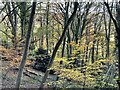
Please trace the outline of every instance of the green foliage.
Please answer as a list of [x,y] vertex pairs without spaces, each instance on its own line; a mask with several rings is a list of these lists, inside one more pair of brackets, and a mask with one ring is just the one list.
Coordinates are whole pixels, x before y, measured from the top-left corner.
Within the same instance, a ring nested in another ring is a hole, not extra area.
[[[95,61],[93,64],[87,64],[86,66],[82,67],[74,68],[70,69],[66,69],[65,65],[70,63],[69,62],[67,58],[56,58],[54,63],[51,69],[54,69],[56,71],[56,75],[57,73],[59,77],[64,79],[68,81],[66,82],[75,82],[77,83],[76,87],[83,86],[84,84],[85,82],[85,86],[84,87],[88,88],[89,86],[89,88],[92,87],[90,88],[97,87],[115,87],[116,85],[116,83],[108,83],[105,81],[103,81],[105,75],[108,69],[107,68],[107,64],[108,62],[112,64],[113,64],[113,60],[105,60],[107,59]],[[57,83],[60,81],[54,81],[54,83],[52,83],[52,85],[53,87],[55,84],[56,88],[58,84],[58,87],[60,83]],[[60,63],[61,59],[63,62],[63,63],[61,66]],[[72,87],[72,86],[74,87],[75,85],[72,85],[68,86],[68,87]],[[62,81],[61,86],[63,83]],[[65,87],[67,88],[67,86]]]
[[50,87],[51,89],[51,87],[64,88],[63,85],[64,87],[65,81],[61,80],[57,80],[59,81],[52,81],[48,83],[47,82],[48,87]]
[[[71,53],[70,58],[62,57],[64,58],[59,58],[61,55],[63,49],[63,45],[60,46],[57,52],[57,57],[56,57],[51,69],[55,70],[57,72],[55,72],[60,78],[60,80],[56,81],[49,82],[48,85],[49,87],[70,88],[79,88],[86,87],[84,88],[97,87],[116,87],[116,78],[118,74],[117,70],[111,69],[110,70],[111,74],[107,74],[108,71],[110,67],[108,66],[115,63],[116,55],[116,46],[115,33],[116,33],[113,26],[113,22],[110,23],[109,18],[106,17],[107,13],[103,12],[101,15],[101,9],[99,8],[104,7],[100,4],[96,5],[98,4],[93,3],[92,8],[96,8],[95,9],[91,9],[89,8],[91,12],[87,14],[87,8],[90,4],[83,3],[79,3],[81,7],[80,6],[78,11],[77,9],[77,14],[75,18],[72,22],[69,27],[69,36],[67,31],[66,33],[66,38],[64,50],[65,51],[64,56],[69,56],[66,54]],[[28,59],[35,60],[39,57],[42,58],[46,58],[46,55],[38,55],[37,52],[38,47],[43,47],[45,50],[47,47],[47,38],[48,40],[48,53],[51,55],[54,49],[55,44],[57,43],[62,33],[64,26],[66,20],[64,20],[64,13],[59,12],[59,10],[62,11],[59,8],[59,4],[51,3],[49,9],[50,9],[48,17],[48,24],[45,22],[47,21],[46,16],[47,8],[45,7],[48,3],[41,3],[37,4],[36,14],[34,20],[33,31],[31,35],[31,41],[36,41],[32,43],[31,42],[28,57]],[[22,34],[21,29],[22,29],[21,22],[25,20],[24,25],[24,34],[24,38],[26,38],[26,33],[28,29],[29,18],[30,14],[31,7],[31,3],[19,2],[21,3],[15,3],[14,2],[15,6],[19,5],[15,10],[16,10],[17,16],[17,24],[16,41],[17,45],[22,42],[24,44],[26,39],[22,39],[24,40],[19,42],[19,40],[22,38],[21,35]],[[0,34],[2,41],[2,43],[5,47],[5,45],[9,44],[13,47],[13,36],[12,31],[13,31],[9,20],[7,16],[4,21],[0,24],[1,29]],[[1,13],[1,17],[0,21],[3,19],[5,14],[7,15],[8,14],[4,11],[7,11],[7,8],[5,7],[2,14],[2,10]],[[72,6],[73,8],[72,2],[68,7],[69,14],[70,13],[72,13]],[[109,57],[107,57],[107,53],[108,45],[107,47],[108,41],[109,39]],[[12,8],[11,7],[13,19],[14,22],[14,9]],[[107,30],[105,30],[105,24],[103,15],[105,15],[106,26]],[[116,77],[111,77],[111,76],[115,71]],[[74,63],[76,59],[80,62],[78,64]],[[94,62],[93,64],[91,57],[93,56],[94,58]],[[61,9],[65,9],[64,8],[64,5],[60,4],[60,6],[63,6]],[[111,29],[110,33],[110,37],[108,37],[109,35],[109,29]],[[84,27],[83,33],[82,31],[82,27]],[[82,24],[84,24],[84,20],[86,21],[85,25]],[[60,64],[61,60],[64,63]],[[83,10],[84,8],[85,12],[83,14]],[[76,41],[78,38],[78,44]],[[92,52],[94,48],[94,53],[92,53]],[[67,12],[64,10],[63,11],[63,12]],[[84,14],[86,13],[87,15]],[[72,51],[70,52],[67,51]]]

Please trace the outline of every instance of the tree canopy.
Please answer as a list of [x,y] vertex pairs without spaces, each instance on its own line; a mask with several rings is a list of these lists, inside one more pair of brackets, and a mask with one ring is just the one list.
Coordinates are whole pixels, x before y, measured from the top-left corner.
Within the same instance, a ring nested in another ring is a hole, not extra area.
[[[0,42],[1,60],[5,65],[2,66],[3,70],[3,88],[9,87],[9,84],[5,87],[6,83],[14,82],[14,86],[11,88],[18,88],[16,89],[22,88],[24,81],[26,85],[30,85],[34,88],[84,88],[82,89],[89,88],[99,89],[102,88],[120,88],[120,27],[120,3],[115,1],[111,2],[51,2],[7,2],[1,2],[0,13]],[[9,79],[12,81],[5,81]],[[31,84],[32,81],[33,87]],[[13,78],[14,80],[10,79]]]

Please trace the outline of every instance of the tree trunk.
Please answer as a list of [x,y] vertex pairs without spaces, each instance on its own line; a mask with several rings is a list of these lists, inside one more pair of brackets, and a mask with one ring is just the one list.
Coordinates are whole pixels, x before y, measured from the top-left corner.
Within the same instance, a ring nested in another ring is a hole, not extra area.
[[[67,2],[65,3],[65,7],[64,20],[64,28],[65,28],[67,20],[68,20],[68,14],[69,2]],[[60,57],[64,57],[65,55],[64,56],[65,48],[66,38],[66,34],[64,37],[64,38],[62,50],[62,56]]]
[[119,80],[118,78],[117,82],[120,90],[120,1],[119,3],[116,7],[117,17],[116,15],[116,20],[118,24],[117,23],[118,27],[116,29],[117,35],[118,45],[117,43],[118,51],[118,59],[119,67],[118,65],[119,71]]
[[58,49],[61,44],[64,37],[67,29],[68,29],[68,25],[69,26],[71,22],[74,18],[76,16],[76,12],[78,7],[78,3],[76,1],[74,4],[74,10],[72,14],[68,20],[65,27],[64,28],[64,29],[60,38],[56,44],[54,49],[52,55],[51,59],[48,65],[48,69],[47,69],[43,78],[39,89],[41,90],[42,87],[43,89],[43,85],[47,78],[50,71],[49,69],[52,65],[55,57]]
[[20,87],[21,79],[23,72],[23,71],[25,64],[27,56],[27,54],[29,47],[30,44],[29,43],[31,34],[33,21],[35,13],[36,6],[36,2],[33,2],[32,7],[30,18],[29,25],[28,29],[27,34],[25,45],[25,46],[22,58],[19,68],[18,74],[16,82],[16,88],[19,89]]
[[[118,5],[116,7],[117,16],[116,19],[114,18],[111,11],[108,3],[104,2],[105,6],[106,6],[111,19],[112,19],[113,23],[114,23],[117,35],[117,39],[118,41],[117,45],[118,51],[118,73],[119,73],[117,82],[120,90],[120,3],[118,3]],[[117,2],[116,3],[117,5]]]
[[62,56],[60,57],[64,57],[66,55],[64,53],[65,49],[66,37],[65,35],[63,42],[62,51]]
[[70,40],[71,42],[70,36],[70,32],[68,28],[67,37],[68,37],[67,44],[67,57],[70,58],[71,57],[70,46]]
[[22,40],[25,36],[25,32],[24,34],[25,30],[25,23],[26,11],[26,2],[21,2],[21,38]]
[[8,14],[8,18],[10,22],[12,29],[11,33],[12,33],[13,36],[12,41],[14,47],[16,50],[16,33],[17,25],[16,18],[17,20],[16,16],[17,18],[16,11],[14,8],[15,8],[13,3],[12,2],[12,6],[14,10],[13,9],[14,17],[13,19],[13,14],[12,16],[11,11],[10,2],[7,2]]
[[[94,60],[95,48],[96,38],[97,28],[97,24],[98,18],[94,20],[94,34],[93,32],[94,37],[92,49],[92,54],[91,52],[92,56],[91,55],[92,58],[91,59],[93,64],[95,60]],[[97,12],[97,11],[96,10],[96,12]]]
[[[106,35],[106,41],[107,39],[106,46],[106,58],[109,58],[109,48],[110,36],[111,23],[111,17],[109,20],[109,24],[107,29],[107,25],[105,13],[105,7],[103,7],[104,13],[104,23]],[[111,13],[112,11],[112,6],[111,8]],[[112,4],[113,6],[113,3]]]
[[47,10],[46,15],[46,42],[47,52],[48,54],[49,46],[49,40],[48,42],[49,38],[48,31],[48,26],[49,22],[48,24],[49,11],[49,3],[48,1],[46,8],[46,12]]

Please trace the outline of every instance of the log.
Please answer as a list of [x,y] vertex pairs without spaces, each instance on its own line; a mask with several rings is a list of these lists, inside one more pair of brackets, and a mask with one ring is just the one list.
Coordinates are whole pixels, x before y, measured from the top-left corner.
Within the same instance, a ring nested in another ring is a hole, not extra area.
[[26,71],[30,74],[36,75],[37,76],[41,76],[39,74],[34,71],[33,71],[26,69]]
[[40,80],[35,78],[36,77],[31,76],[29,72],[23,71],[23,74],[31,78],[40,82],[42,82]]

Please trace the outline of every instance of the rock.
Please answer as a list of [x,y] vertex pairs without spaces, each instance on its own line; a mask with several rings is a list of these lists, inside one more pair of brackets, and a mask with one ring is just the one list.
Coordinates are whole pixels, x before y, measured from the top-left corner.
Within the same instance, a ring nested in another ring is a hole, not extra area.
[[[47,65],[48,67],[49,62],[51,59],[51,58],[47,53],[47,51],[40,48],[39,48],[37,52],[38,57],[36,57],[35,64],[34,62],[33,68],[40,71],[45,72],[47,69]],[[56,72],[54,70],[50,70],[50,74],[54,74]]]

